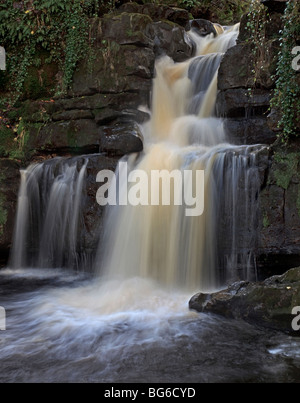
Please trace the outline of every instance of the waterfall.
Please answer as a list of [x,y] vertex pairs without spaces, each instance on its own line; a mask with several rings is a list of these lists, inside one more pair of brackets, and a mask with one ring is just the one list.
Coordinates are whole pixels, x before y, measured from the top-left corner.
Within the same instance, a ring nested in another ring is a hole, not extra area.
[[[257,202],[260,181],[256,158],[259,146],[234,146],[227,142],[222,120],[215,116],[218,70],[225,51],[235,44],[238,34],[238,25],[228,29],[220,29],[216,38],[211,35],[202,38],[193,32],[188,33],[197,44],[196,57],[182,63],[174,63],[168,56],[157,60],[152,95],[151,119],[142,127],[145,141],[144,153],[124,158],[121,162],[127,163],[128,175],[137,169],[150,178],[154,171],[181,174],[192,172],[187,187],[195,189],[197,172],[204,171],[203,195],[204,213],[193,217],[186,213],[187,206],[174,202],[182,197],[182,189],[176,189],[175,182],[169,181],[170,205],[165,205],[161,200],[163,180],[159,181],[158,194],[151,194],[151,200],[160,200],[161,203],[111,206],[107,209],[104,234],[99,243],[95,270],[110,279],[138,277],[155,280],[162,285],[192,290],[211,290],[233,280],[255,278],[255,261]],[[88,157],[77,157],[68,159],[58,158],[34,165],[21,172],[21,181],[14,239],[10,262],[12,268],[32,267],[49,268],[62,267],[81,268],[80,224],[83,220],[81,205]],[[121,181],[118,198],[125,200],[134,187],[132,183],[127,186],[127,173],[122,171],[124,164],[120,164],[118,176]],[[139,184],[148,188],[150,183]]]
[[[202,39],[194,33],[190,33],[197,43],[198,50],[196,57],[186,62],[176,64],[169,57],[164,57],[157,61],[152,96],[152,113],[150,121],[143,127],[145,142],[144,154],[138,157],[132,156],[126,159],[129,171],[138,170],[145,172],[149,178],[153,171],[180,172],[187,170],[194,171],[205,170],[204,196],[205,204],[204,214],[197,217],[186,217],[185,206],[169,205],[112,206],[108,210],[105,226],[106,230],[99,249],[98,270],[109,278],[118,278],[141,277],[153,279],[166,286],[194,289],[211,290],[227,282],[239,279],[252,279],[256,277],[255,262],[257,203],[260,182],[256,156],[261,147],[235,146],[227,142],[222,120],[215,117],[215,104],[217,93],[217,74],[224,52],[235,43],[238,33],[238,26],[234,26],[215,38],[211,35]],[[128,192],[127,186],[122,186],[120,199],[126,197],[122,192]],[[118,175],[124,179],[124,174],[119,170]]]
[[81,200],[87,160],[80,158],[68,159],[56,158],[40,164],[31,165],[28,169],[21,171],[21,183],[18,200],[16,223],[10,262],[10,266],[14,268],[33,267],[45,268],[64,267],[77,268],[79,264],[78,247],[78,226],[81,216]]

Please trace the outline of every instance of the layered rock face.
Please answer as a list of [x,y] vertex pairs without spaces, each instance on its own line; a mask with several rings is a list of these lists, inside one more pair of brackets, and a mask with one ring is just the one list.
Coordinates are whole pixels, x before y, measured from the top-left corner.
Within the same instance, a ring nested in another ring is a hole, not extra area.
[[[191,25],[187,11],[171,7],[148,4],[125,3],[114,13],[90,20],[90,33],[93,43],[92,53],[78,66],[68,93],[49,100],[49,88],[60,76],[56,66],[44,66],[42,71],[33,71],[25,85],[24,99],[20,107],[27,132],[26,150],[30,153],[30,161],[41,161],[47,157],[102,153],[104,159],[100,164],[102,168],[116,166],[116,162],[122,155],[143,151],[143,141],[139,125],[148,119],[155,59],[165,53],[176,62],[184,61],[193,55],[195,46],[185,32],[192,26],[206,34],[215,28],[208,22],[198,20]],[[259,196],[261,210],[257,224],[257,252],[259,268],[263,276],[299,265],[300,245],[300,209],[299,144],[295,143],[284,149],[280,144],[274,147],[278,132],[276,111],[269,112],[270,102],[275,84],[273,77],[276,67],[284,1],[266,1],[270,14],[266,27],[266,43],[264,67],[256,82],[252,70],[256,61],[253,55],[253,48],[247,29],[247,15],[242,19],[239,43],[225,54],[219,72],[218,83],[217,114],[226,118],[225,124],[229,140],[237,144],[266,144],[271,146],[257,157],[260,170],[261,192]],[[7,254],[12,237],[13,225],[19,180],[19,164],[3,158],[0,181],[1,190],[0,209],[0,249]],[[83,242],[89,250],[93,248],[94,242],[88,232],[95,234],[97,225],[101,227],[102,210],[95,204],[92,208],[90,202],[86,216],[87,240]],[[96,192],[95,181],[97,164],[91,159],[90,178],[89,193],[91,200],[95,201]],[[220,231],[221,247],[226,250],[227,235]],[[34,86],[32,78],[37,76],[41,79]]]
[[[93,52],[78,67],[74,75],[71,87],[66,97],[56,99],[51,102],[25,102],[26,118],[30,123],[28,148],[45,153],[64,153],[105,152],[111,155],[121,156],[128,153],[141,151],[143,147],[141,136],[137,123],[143,123],[149,116],[140,106],[149,107],[151,86],[154,73],[155,58],[161,54],[167,54],[176,61],[182,61],[192,56],[194,48],[183,27],[169,20],[155,22],[150,15],[138,13],[133,5],[125,4],[118,13],[109,14],[101,18],[95,18],[90,21],[90,32],[93,42]],[[169,9],[171,19],[182,21],[185,25],[188,20],[183,10]]]
[[[275,76],[278,57],[280,32],[283,28],[282,16],[286,5],[286,1],[262,1],[268,8],[269,16],[266,22],[263,55],[261,59],[254,55],[254,45],[247,29],[248,15],[244,16],[241,22],[240,33],[237,46],[229,50],[224,56],[219,72],[218,84],[217,113],[221,116],[226,118],[225,125],[229,140],[236,144],[265,144],[270,145],[267,160],[261,159],[260,166],[263,177],[261,191],[259,195],[260,211],[257,227],[257,252],[259,275],[261,277],[284,272],[286,269],[300,265],[300,218],[299,149],[300,143],[296,138],[291,140],[289,147],[276,140],[280,130],[277,125],[280,117],[277,111],[269,109],[275,86]],[[253,72],[258,65],[262,67],[258,75]]]
[[[61,74],[55,65],[45,65],[38,67],[32,67],[25,82],[23,99],[19,109],[26,139],[23,150],[28,160],[22,164],[24,169],[30,162],[41,162],[45,159],[60,156],[70,157],[76,155],[100,153],[102,157],[89,157],[90,161],[87,168],[87,201],[84,208],[85,224],[82,243],[89,251],[96,248],[96,240],[99,236],[97,227],[101,228],[103,210],[96,204],[96,176],[100,169],[115,169],[118,159],[127,154],[143,151],[143,140],[139,124],[148,120],[155,59],[165,53],[177,63],[192,57],[196,46],[188,37],[185,28],[189,26],[189,13],[184,10],[166,6],[158,6],[154,4],[140,5],[133,3],[125,3],[113,13],[107,14],[90,20],[90,35],[93,45],[85,60],[79,64],[73,78],[71,87],[66,95],[52,97],[51,90],[60,79]],[[1,162],[0,237],[0,250],[5,262],[11,244],[20,176],[19,172],[20,164],[4,158]]]
[[[249,16],[245,15],[241,22],[240,33],[237,46],[229,50],[225,55],[220,67],[218,83],[219,92],[217,100],[217,113],[221,116],[226,118],[226,127],[229,140],[237,144],[272,144],[277,138],[276,133],[269,127],[267,117],[269,113],[272,91],[275,87],[275,76],[279,49],[279,31],[283,28],[282,21],[282,14],[275,12],[272,7],[266,24],[263,48],[263,55],[259,54],[260,60],[254,54],[254,45],[252,41],[251,35],[247,28]],[[259,71],[255,73],[256,68],[258,65],[262,67]]]

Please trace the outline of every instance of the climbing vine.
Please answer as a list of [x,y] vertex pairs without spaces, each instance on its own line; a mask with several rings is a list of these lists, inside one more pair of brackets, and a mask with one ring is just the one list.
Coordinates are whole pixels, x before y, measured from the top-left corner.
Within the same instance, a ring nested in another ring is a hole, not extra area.
[[86,56],[89,45],[89,39],[88,18],[113,8],[116,2],[112,0],[108,2],[92,0],[31,0],[23,1],[8,0],[0,3],[0,45],[5,47],[7,54],[7,72],[0,71],[0,92],[9,94],[9,97],[1,97],[1,108],[14,105],[22,95],[25,81],[31,66],[39,67],[43,63],[47,64],[54,63],[58,65],[63,74],[61,78],[59,91],[64,92],[68,89],[78,61]]
[[[253,78],[254,86],[257,86],[260,78],[264,70],[264,65],[266,58],[266,53],[267,49],[265,36],[266,38],[266,22],[269,15],[266,7],[258,0],[252,0],[250,6],[249,12],[247,16],[248,20],[245,28],[248,34],[247,42],[250,42],[253,46],[253,60],[251,81]],[[252,94],[252,90],[250,87],[249,90],[250,95]]]
[[276,77],[276,88],[273,100],[272,101],[272,107],[280,111],[281,117],[278,127],[282,129],[282,140],[286,142],[291,136],[296,134],[295,129],[297,121],[299,122],[300,96],[300,87],[298,82],[297,84],[297,71],[292,68],[293,58],[295,57],[292,52],[294,47],[296,46],[300,36],[300,28],[299,11],[300,5],[298,0],[289,0],[284,15],[284,27],[282,32],[281,30],[280,49]]

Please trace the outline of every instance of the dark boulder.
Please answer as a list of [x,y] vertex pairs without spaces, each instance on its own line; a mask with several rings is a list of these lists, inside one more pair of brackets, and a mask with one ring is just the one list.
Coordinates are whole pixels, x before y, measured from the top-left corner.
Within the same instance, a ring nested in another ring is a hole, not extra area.
[[275,276],[259,283],[255,283],[243,282],[235,283],[225,290],[211,294],[205,294],[201,293],[195,296],[190,300],[189,305],[190,309],[200,312],[212,313],[236,319],[243,319],[249,322],[265,327],[283,331],[289,333],[294,333],[292,326],[292,322],[295,316],[291,315],[294,307],[299,306],[300,302],[299,298],[300,292],[300,268],[289,270],[286,274],[279,276]]
[[196,19],[190,21],[190,29],[192,29],[196,31],[198,35],[202,36],[206,36],[207,35],[212,34],[215,36],[217,36],[217,32],[214,24],[211,22],[207,20],[203,19]]
[[100,152],[106,152],[107,154],[121,157],[125,154],[140,152],[143,150],[143,137],[140,129],[138,125],[134,122],[123,122],[121,121],[110,126],[106,126],[102,127],[102,133],[100,139]]
[[186,60],[193,56],[195,49],[194,44],[187,34],[185,30],[175,24],[164,21],[159,22],[151,24],[150,32],[154,42],[154,49],[156,56],[166,55],[172,58],[176,62],[181,62]]

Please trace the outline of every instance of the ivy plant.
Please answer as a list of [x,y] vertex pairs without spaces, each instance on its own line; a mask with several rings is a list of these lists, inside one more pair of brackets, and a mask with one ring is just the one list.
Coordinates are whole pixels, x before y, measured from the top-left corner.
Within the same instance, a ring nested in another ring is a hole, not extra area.
[[[89,43],[89,37],[88,18],[99,14],[102,1],[90,0],[31,0],[23,1],[8,0],[0,3],[0,45],[5,47],[7,54],[7,72],[0,72],[0,92],[9,94],[9,98],[1,97],[1,107],[8,106],[13,106],[22,95],[24,83],[30,67],[34,65],[37,66],[42,63],[42,58],[38,56],[45,53],[47,57],[43,59],[43,63],[54,63],[58,64],[63,74],[60,84],[59,92],[66,92],[71,82],[78,61],[86,56]],[[114,7],[114,1],[110,1],[109,6]]]
[[276,77],[276,87],[273,99],[271,103],[272,107],[277,109],[280,113],[281,117],[278,127],[281,129],[283,141],[286,141],[292,136],[296,134],[295,126],[298,121],[299,124],[300,96],[300,90],[298,73],[292,66],[294,56],[293,54],[293,50],[300,38],[300,26],[299,11],[300,5],[298,0],[289,0],[284,15],[284,27],[282,32],[281,30],[280,49]]

